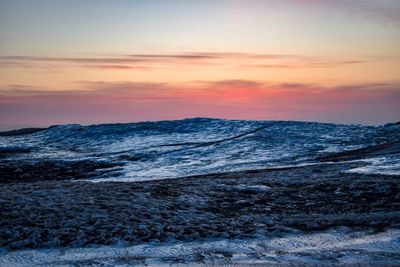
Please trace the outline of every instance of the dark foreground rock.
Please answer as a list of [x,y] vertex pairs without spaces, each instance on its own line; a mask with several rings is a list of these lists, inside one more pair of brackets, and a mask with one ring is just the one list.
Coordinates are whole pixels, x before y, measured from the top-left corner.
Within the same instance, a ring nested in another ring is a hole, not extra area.
[[[92,244],[112,244],[120,242],[139,244],[152,241],[183,240],[187,241],[218,237],[230,239],[252,237],[257,234],[268,236],[283,236],[289,233],[298,232],[310,233],[343,226],[353,229],[361,229],[375,231],[400,227],[400,176],[356,174],[342,172],[343,165],[331,164],[274,170],[259,170],[206,175],[186,178],[129,183],[117,182],[107,182],[97,183],[78,181],[42,181],[18,183],[0,183],[0,247],[11,249],[76,246],[84,246]],[[349,168],[355,163],[348,163]]]
[[[19,160],[9,160],[7,161],[0,162],[0,183],[20,183],[51,180],[72,180],[87,179],[100,176],[105,174],[112,168],[119,166],[121,165],[117,162],[96,161],[90,160],[74,160],[70,161],[62,160],[57,161],[55,160],[28,161],[28,160],[23,161]],[[1,149],[0,151],[0,158],[1,156]]]

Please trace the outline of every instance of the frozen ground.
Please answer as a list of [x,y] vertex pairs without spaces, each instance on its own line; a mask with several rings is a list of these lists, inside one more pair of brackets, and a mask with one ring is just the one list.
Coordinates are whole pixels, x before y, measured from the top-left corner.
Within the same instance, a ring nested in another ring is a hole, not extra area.
[[7,266],[82,266],[127,266],[132,265],[165,266],[173,264],[188,264],[198,266],[211,266],[215,265],[234,266],[286,266],[301,265],[324,266],[328,265],[365,266],[400,266],[400,230],[391,230],[380,233],[362,232],[356,232],[343,228],[323,232],[305,235],[298,234],[272,238],[268,239],[262,238],[227,240],[210,240],[199,242],[168,242],[161,244],[154,243],[132,246],[104,246],[88,248],[50,249],[19,251],[0,255],[0,266]]
[[393,124],[375,127],[294,122],[270,122],[191,119],[191,120],[91,126],[68,125],[0,135],[0,266],[31,266],[35,265],[76,266],[98,266],[160,264],[214,264],[251,263],[288,265],[292,263],[321,264],[399,265],[400,230],[400,126]]

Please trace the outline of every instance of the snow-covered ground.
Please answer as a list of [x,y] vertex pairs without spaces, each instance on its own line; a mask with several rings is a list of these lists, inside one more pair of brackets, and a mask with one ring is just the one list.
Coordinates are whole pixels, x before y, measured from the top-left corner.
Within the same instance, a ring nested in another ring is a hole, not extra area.
[[288,265],[297,264],[378,265],[399,266],[400,260],[400,125],[368,126],[276,121],[237,121],[199,118],[186,120],[85,126],[75,125],[56,126],[29,134],[0,136],[0,266],[114,266],[180,264],[267,264]]
[[0,266],[28,267],[41,266],[127,266],[136,265],[159,266],[167,266],[171,264],[210,265],[233,264],[252,264],[281,265],[289,266],[294,264],[321,265],[347,265],[358,264],[358,266],[400,266],[400,230],[391,230],[379,233],[356,232],[343,228],[306,235],[302,234],[292,235],[267,239],[261,236],[253,239],[223,240],[210,240],[199,242],[183,242],[151,243],[143,245],[129,246],[102,246],[81,248],[26,250],[0,254]]
[[[181,177],[192,175],[294,165],[316,163],[315,159],[318,155],[349,150],[400,140],[400,126],[396,125],[377,126],[345,125],[298,122],[272,121],[240,121],[209,119],[189,119],[177,121],[145,122],[140,123],[97,125],[90,126],[70,125],[52,127],[47,130],[29,135],[0,137],[0,151],[27,151],[23,153],[16,153],[14,158],[31,162],[47,160],[58,161],[69,161],[90,160],[96,162],[110,162],[119,164],[100,177],[98,181],[134,181]],[[400,174],[400,154],[391,154],[378,156],[374,161],[365,161],[366,168],[357,168],[350,171],[359,172]]]

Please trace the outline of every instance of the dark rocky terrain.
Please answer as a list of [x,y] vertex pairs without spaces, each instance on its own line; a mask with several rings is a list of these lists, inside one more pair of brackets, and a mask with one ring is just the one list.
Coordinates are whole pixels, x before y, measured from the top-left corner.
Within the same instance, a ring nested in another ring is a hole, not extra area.
[[380,232],[387,228],[400,226],[400,176],[393,176],[341,173],[336,164],[323,165],[271,170],[258,170],[198,176],[185,178],[131,183],[109,182],[102,183],[58,181],[42,181],[26,183],[1,183],[0,204],[0,246],[11,249],[69,246],[83,246],[91,244],[111,244],[123,241],[137,244],[156,240],[164,241],[172,239],[183,240],[192,240],[215,237],[232,238],[250,238],[256,233],[262,233],[266,235],[282,235],[295,231],[307,232],[318,231],[344,226],[356,229],[367,229]]

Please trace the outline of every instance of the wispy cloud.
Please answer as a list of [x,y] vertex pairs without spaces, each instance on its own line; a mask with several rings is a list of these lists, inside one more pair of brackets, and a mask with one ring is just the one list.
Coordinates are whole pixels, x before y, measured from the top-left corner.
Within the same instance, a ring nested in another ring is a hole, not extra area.
[[126,70],[135,69],[144,70],[161,66],[180,65],[196,66],[209,65],[220,65],[244,68],[280,68],[284,69],[291,68],[332,68],[352,64],[360,64],[379,59],[375,57],[349,58],[341,59],[329,57],[313,57],[301,55],[265,54],[249,53],[227,52],[193,52],[191,53],[161,54],[132,54],[116,56],[82,57],[60,57],[26,56],[0,56],[0,67],[40,67],[62,67],[71,65],[81,67],[102,69],[109,70]]
[[21,86],[11,86],[2,89],[0,96],[0,121],[5,124],[14,122],[43,124],[117,122],[145,120],[174,119],[178,118],[202,116],[247,119],[278,119],[370,123],[383,123],[397,120],[400,116],[400,83],[357,84],[334,87],[326,87],[310,84],[278,84],[247,80],[225,80],[223,81],[198,82],[178,84],[118,82],[114,83],[102,82],[91,82],[83,83],[85,89],[60,91],[52,90],[44,90]]
[[329,61],[329,60],[324,61],[311,59],[312,60],[303,60],[303,62],[295,62],[283,64],[260,64],[248,65],[244,65],[244,67],[255,68],[265,68],[270,69],[268,68],[277,69],[281,69],[304,68],[332,68],[349,65],[360,64],[369,62],[373,59],[355,60],[333,60]]
[[148,68],[149,67],[140,66],[122,65],[115,65],[103,64],[105,65],[97,64],[99,65],[92,64],[88,64],[83,67],[99,69],[117,70],[130,70],[134,69],[143,70],[147,70]]
[[312,7],[316,7],[329,10],[330,11],[334,11],[351,16],[362,18],[364,18],[370,21],[377,21],[386,24],[400,25],[400,2],[397,0],[336,0],[286,0],[286,1],[297,4],[303,5],[308,8]]

